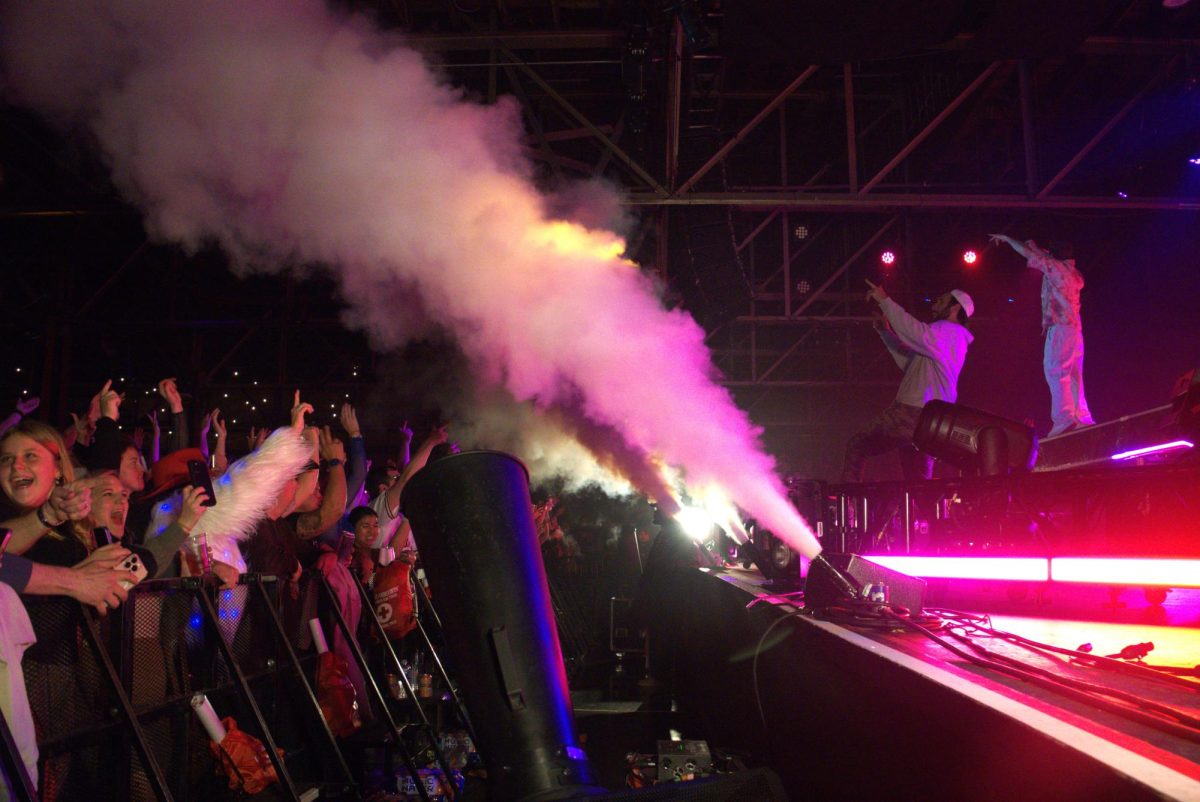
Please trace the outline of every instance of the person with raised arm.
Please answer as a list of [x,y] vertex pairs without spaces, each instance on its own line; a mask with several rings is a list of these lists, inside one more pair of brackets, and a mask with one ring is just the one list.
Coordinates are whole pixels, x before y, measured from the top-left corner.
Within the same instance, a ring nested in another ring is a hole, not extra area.
[[936,399],[954,403],[957,398],[957,382],[973,337],[966,327],[965,322],[974,312],[974,302],[966,292],[955,289],[940,295],[932,304],[933,320],[930,324],[919,321],[892,299],[882,287],[869,281],[867,299],[878,304],[883,317],[875,326],[896,363],[904,372],[895,400],[863,429],[851,437],[846,446],[842,475],[842,482],[860,482],[863,478],[867,458],[900,449],[905,479],[931,479],[933,463],[931,458],[918,452],[911,442],[923,407],[928,401]]
[[1043,372],[1050,392],[1052,427],[1048,436],[1053,437],[1080,427],[1095,424],[1084,394],[1083,375],[1084,347],[1080,309],[1080,297],[1084,282],[1067,245],[1040,246],[1032,239],[1021,242],[1004,234],[991,234],[990,242],[1007,244],[1026,260],[1028,267],[1042,273],[1041,293],[1042,327],[1044,342]]

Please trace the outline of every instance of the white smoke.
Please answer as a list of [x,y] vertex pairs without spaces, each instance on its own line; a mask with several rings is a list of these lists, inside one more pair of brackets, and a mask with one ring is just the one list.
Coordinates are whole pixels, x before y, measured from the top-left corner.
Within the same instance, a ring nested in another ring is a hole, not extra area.
[[624,246],[613,233],[552,220],[553,205],[535,189],[522,154],[518,106],[506,98],[490,107],[470,102],[434,74],[420,56],[356,18],[339,18],[315,0],[205,0],[113,0],[107,3],[61,0],[53,3],[9,2],[0,21],[5,86],[10,98],[67,124],[84,124],[103,151],[121,191],[143,209],[153,234],[194,248],[216,241],[244,269],[277,270],[300,263],[322,263],[338,276],[350,323],[365,329],[379,348],[392,348],[432,321],[454,334],[483,384],[501,385],[515,398],[545,410],[568,410],[620,438],[617,450],[680,467],[690,485],[721,485],[736,503],[810,557],[820,548],[787,500],[755,428],[715,379],[701,328],[683,312],[663,310],[646,276],[618,257]]

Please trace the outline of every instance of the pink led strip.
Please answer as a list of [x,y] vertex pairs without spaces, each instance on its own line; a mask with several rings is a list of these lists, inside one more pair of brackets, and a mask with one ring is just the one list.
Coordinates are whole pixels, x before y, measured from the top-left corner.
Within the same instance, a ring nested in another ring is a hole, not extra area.
[[1135,458],[1141,456],[1173,450],[1187,448],[1192,448],[1194,444],[1189,441],[1180,439],[1173,441],[1117,453],[1111,456],[1111,460],[1122,460]]
[[1051,562],[1051,577],[1054,581],[1067,582],[1145,586],[1200,587],[1200,559],[1100,558],[1054,558]]
[[893,570],[913,576],[935,578],[981,579],[1021,581],[1047,581],[1049,577],[1048,558],[998,557],[933,557],[884,555],[880,556],[864,555],[866,559]]

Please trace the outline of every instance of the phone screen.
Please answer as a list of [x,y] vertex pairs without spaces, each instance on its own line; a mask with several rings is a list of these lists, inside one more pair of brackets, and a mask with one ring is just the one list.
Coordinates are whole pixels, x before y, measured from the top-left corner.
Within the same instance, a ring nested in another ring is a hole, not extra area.
[[207,466],[203,460],[188,460],[187,465],[191,484],[196,487],[201,487],[205,490],[207,497],[202,506],[214,506],[216,502],[214,491],[211,479]]

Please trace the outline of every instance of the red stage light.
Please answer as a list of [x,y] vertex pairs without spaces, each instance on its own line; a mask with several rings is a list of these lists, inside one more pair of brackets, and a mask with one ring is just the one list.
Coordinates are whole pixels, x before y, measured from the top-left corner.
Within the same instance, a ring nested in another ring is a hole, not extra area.
[[886,265],[892,265],[896,260],[896,254],[890,250],[886,250],[881,253],[880,258],[881,262]]
[[966,250],[962,256],[964,263],[970,265],[975,264],[978,259],[978,254],[973,250]]

